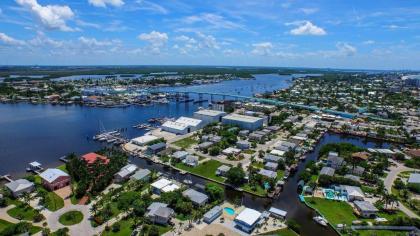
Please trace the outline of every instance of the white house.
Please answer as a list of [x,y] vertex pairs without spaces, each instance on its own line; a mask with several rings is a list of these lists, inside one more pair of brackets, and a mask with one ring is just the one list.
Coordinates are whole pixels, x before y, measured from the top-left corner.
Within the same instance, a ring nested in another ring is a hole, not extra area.
[[256,226],[260,220],[262,215],[261,213],[253,209],[247,208],[246,208],[238,214],[235,218],[234,221],[236,225],[236,227],[248,233],[251,233]]
[[243,129],[249,130],[253,131],[263,127],[263,119],[258,117],[249,116],[237,114],[232,113],[223,117],[222,118],[222,123],[228,125],[236,125]]
[[143,146],[149,143],[159,139],[160,138],[152,135],[145,135],[143,136],[142,136],[135,138],[131,140],[132,143],[139,146]]
[[176,134],[186,134],[192,132],[201,128],[205,125],[204,124],[202,120],[186,117],[181,117],[174,121],[166,121],[161,127],[162,130]]
[[121,168],[119,172],[117,172],[114,176],[114,181],[118,183],[128,179],[131,175],[133,175],[138,168],[135,164],[127,164],[127,165]]
[[203,121],[204,125],[207,125],[211,123],[220,122],[222,121],[222,117],[226,115],[227,113],[222,111],[205,109],[203,109],[196,112],[194,112],[193,117],[195,118]]

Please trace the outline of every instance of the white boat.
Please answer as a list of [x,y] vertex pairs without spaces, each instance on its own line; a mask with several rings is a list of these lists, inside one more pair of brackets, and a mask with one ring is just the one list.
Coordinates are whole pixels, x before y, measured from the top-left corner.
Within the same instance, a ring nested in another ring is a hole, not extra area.
[[192,181],[187,179],[186,178],[183,182],[186,184],[192,184]]
[[323,226],[327,226],[328,224],[327,220],[324,218],[320,216],[315,216],[317,217],[313,217],[313,220],[317,223]]

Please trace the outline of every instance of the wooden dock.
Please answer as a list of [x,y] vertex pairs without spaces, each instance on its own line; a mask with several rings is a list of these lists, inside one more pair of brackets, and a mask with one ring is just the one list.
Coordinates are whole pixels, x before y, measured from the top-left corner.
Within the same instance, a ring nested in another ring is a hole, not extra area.
[[6,175],[0,176],[0,179],[4,179],[9,182],[12,182],[14,180],[10,177],[12,176],[8,174]]

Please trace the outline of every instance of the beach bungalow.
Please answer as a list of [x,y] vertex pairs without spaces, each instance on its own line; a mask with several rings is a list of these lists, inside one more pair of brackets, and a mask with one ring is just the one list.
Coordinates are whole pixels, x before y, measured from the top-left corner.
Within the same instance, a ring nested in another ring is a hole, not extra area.
[[117,183],[123,182],[124,181],[128,179],[129,179],[130,176],[133,175],[138,168],[135,164],[129,164],[121,168],[119,172],[117,172],[114,176],[114,181]]
[[263,169],[259,169],[261,170],[257,173],[264,176],[268,178],[274,179],[277,178],[277,172],[269,170]]
[[277,218],[284,219],[286,218],[287,212],[283,210],[277,208],[271,207],[270,208],[268,211],[270,214]]
[[153,202],[147,209],[146,217],[154,223],[164,225],[168,224],[172,217],[175,213],[173,209],[169,208],[167,204],[158,202]]
[[210,224],[221,215],[222,215],[223,211],[222,207],[221,207],[217,205],[210,210],[204,214],[203,221],[208,224]]
[[361,216],[365,218],[373,218],[375,217],[379,210],[371,203],[367,201],[359,201],[357,200],[353,202],[356,212],[357,213]]
[[216,175],[220,176],[224,176],[231,168],[230,166],[225,165],[221,165],[221,166],[217,168],[216,173]]
[[236,148],[230,147],[227,148],[222,151],[223,154],[228,156],[231,155],[236,155],[240,153],[241,151],[241,150]]
[[182,194],[185,198],[186,197],[191,200],[193,204],[197,206],[201,206],[205,205],[208,201],[208,199],[209,199],[207,195],[190,188],[190,189],[185,190]]
[[238,214],[235,218],[234,220],[235,224],[235,227],[247,233],[251,233],[260,221],[262,214],[259,212],[253,209],[249,208],[246,208]]
[[173,183],[169,180],[165,178],[162,178],[158,180],[151,184],[152,189],[152,193],[159,195],[161,194],[163,188]]
[[141,169],[139,170],[138,170],[129,178],[133,180],[144,181],[148,181],[150,178],[151,171],[147,169]]
[[5,184],[5,185],[10,191],[14,197],[19,197],[24,193],[28,193],[32,192],[35,188],[35,184],[25,179],[19,179],[11,182]]
[[62,170],[53,168],[49,168],[43,172],[38,176],[40,176],[42,181],[42,185],[47,189],[51,191],[54,191],[69,185],[71,181],[70,180],[70,176]]
[[330,152],[328,156],[327,162],[327,166],[337,170],[338,169],[342,167],[345,163],[344,159],[336,155],[334,155],[338,153],[333,152]]
[[178,160],[183,160],[190,154],[186,151],[177,151],[173,153],[172,156],[174,158]]
[[199,158],[197,156],[193,155],[188,155],[182,162],[186,165],[193,167],[197,166],[199,161]]

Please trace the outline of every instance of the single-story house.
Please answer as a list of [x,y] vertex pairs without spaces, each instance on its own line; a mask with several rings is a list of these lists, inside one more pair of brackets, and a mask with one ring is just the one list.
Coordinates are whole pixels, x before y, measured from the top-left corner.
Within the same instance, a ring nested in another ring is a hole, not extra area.
[[150,170],[146,169],[139,169],[141,170],[137,170],[130,178],[130,179],[135,180],[142,180],[146,181],[149,180],[151,172]]
[[156,154],[166,149],[166,144],[165,142],[162,142],[158,143],[148,146],[146,152],[147,154],[152,155]]
[[352,158],[358,159],[364,161],[364,160],[368,160],[370,156],[370,153],[363,151],[365,152],[357,152],[352,154]]
[[169,222],[174,214],[175,213],[173,209],[169,208],[167,204],[158,202],[153,202],[147,209],[147,211],[146,216],[154,223],[165,225]]
[[321,170],[320,173],[320,175],[324,175],[333,176],[335,172],[335,168],[334,170],[333,168],[324,166]]
[[366,218],[374,218],[378,212],[379,210],[371,203],[367,201],[359,201],[357,200],[353,202],[356,210],[359,215]]
[[199,158],[197,156],[193,155],[188,155],[182,162],[186,165],[193,167],[197,166],[199,161]]
[[216,173],[216,175],[220,176],[224,176],[231,168],[230,166],[225,165],[221,165],[221,166],[217,168]]
[[354,175],[361,176],[362,176],[365,171],[365,168],[360,166],[356,166],[350,170],[350,173]]
[[239,131],[238,135],[241,137],[247,137],[249,135],[250,131],[248,130],[243,130]]
[[264,168],[269,170],[276,171],[277,171],[278,165],[278,163],[272,162],[267,162],[264,166]]
[[343,176],[345,177],[344,178],[357,182],[360,182],[360,177],[358,176],[353,175],[349,174],[347,174]]
[[284,151],[286,152],[290,150],[294,150],[297,146],[298,145],[292,142],[285,141],[281,141],[277,143],[275,149],[278,150]]
[[261,170],[257,173],[264,176],[266,176],[264,177],[275,179],[277,176],[277,172],[269,170],[263,169],[259,169]]
[[169,180],[165,178],[162,178],[158,180],[151,184],[152,190],[153,193],[159,195],[161,194],[163,188],[173,183]]
[[250,142],[243,140],[239,140],[238,142],[237,140],[236,147],[239,149],[244,150],[249,149],[251,144],[250,143]]
[[221,152],[225,155],[236,155],[240,153],[241,151],[241,150],[236,148],[230,147],[229,147],[225,149]]
[[209,141],[198,144],[198,148],[201,150],[204,150],[209,148],[215,143],[211,142],[207,142]]
[[176,190],[180,189],[181,188],[177,185],[173,183],[170,184],[162,188],[162,192],[166,193],[175,191]]
[[203,221],[208,224],[210,224],[221,215],[222,215],[223,211],[222,207],[221,207],[217,205],[210,210],[204,214]]
[[341,191],[342,194],[347,196],[348,201],[356,201],[354,200],[363,201],[364,199],[364,194],[360,187],[354,186],[344,185],[340,185],[338,189],[337,190]]
[[270,151],[270,154],[278,156],[282,156],[287,152],[283,151],[274,149]]
[[409,184],[420,184],[420,174],[418,173],[411,173],[407,182]]
[[42,181],[42,185],[47,189],[51,191],[54,191],[69,185],[71,181],[70,176],[62,170],[53,168],[48,168],[50,169],[47,169],[39,175],[41,177]]
[[173,153],[172,156],[172,157],[176,159],[181,160],[185,159],[189,154],[187,151],[177,151]]
[[251,233],[259,222],[261,218],[262,214],[254,209],[246,208],[238,214],[235,218],[234,221],[236,225],[235,226],[243,231],[248,232],[246,233]]
[[143,136],[142,136],[132,139],[131,142],[136,145],[141,146],[147,145],[147,144],[157,140],[160,138],[153,135],[145,135]]
[[265,162],[270,162],[277,163],[284,158],[281,157],[276,155],[270,154],[265,154],[264,158],[263,158]]
[[90,153],[84,154],[81,158],[87,163],[85,164],[91,165],[96,162],[99,161],[104,164],[108,164],[110,161],[108,157],[101,155],[100,155],[96,153],[92,152]]
[[14,197],[18,197],[22,195],[24,193],[28,193],[32,192],[35,188],[35,184],[25,179],[19,179],[11,182],[5,184],[5,185],[11,192]]
[[208,201],[208,199],[209,199],[207,195],[190,188],[190,189],[185,190],[182,194],[185,198],[186,197],[192,201],[194,205],[201,206],[205,205]]
[[328,154],[327,165],[329,167],[330,167],[334,169],[338,169],[344,165],[345,163],[344,159],[338,156],[332,155],[330,155],[332,153],[331,151],[329,155]]
[[118,183],[119,182],[121,182],[127,180],[131,175],[135,173],[135,171],[139,168],[134,164],[127,164],[127,165],[121,168],[119,172],[117,172],[114,176],[114,181]]
[[261,134],[253,132],[254,133],[252,133],[248,136],[250,141],[259,142],[263,140],[264,140],[264,138],[265,136]]

